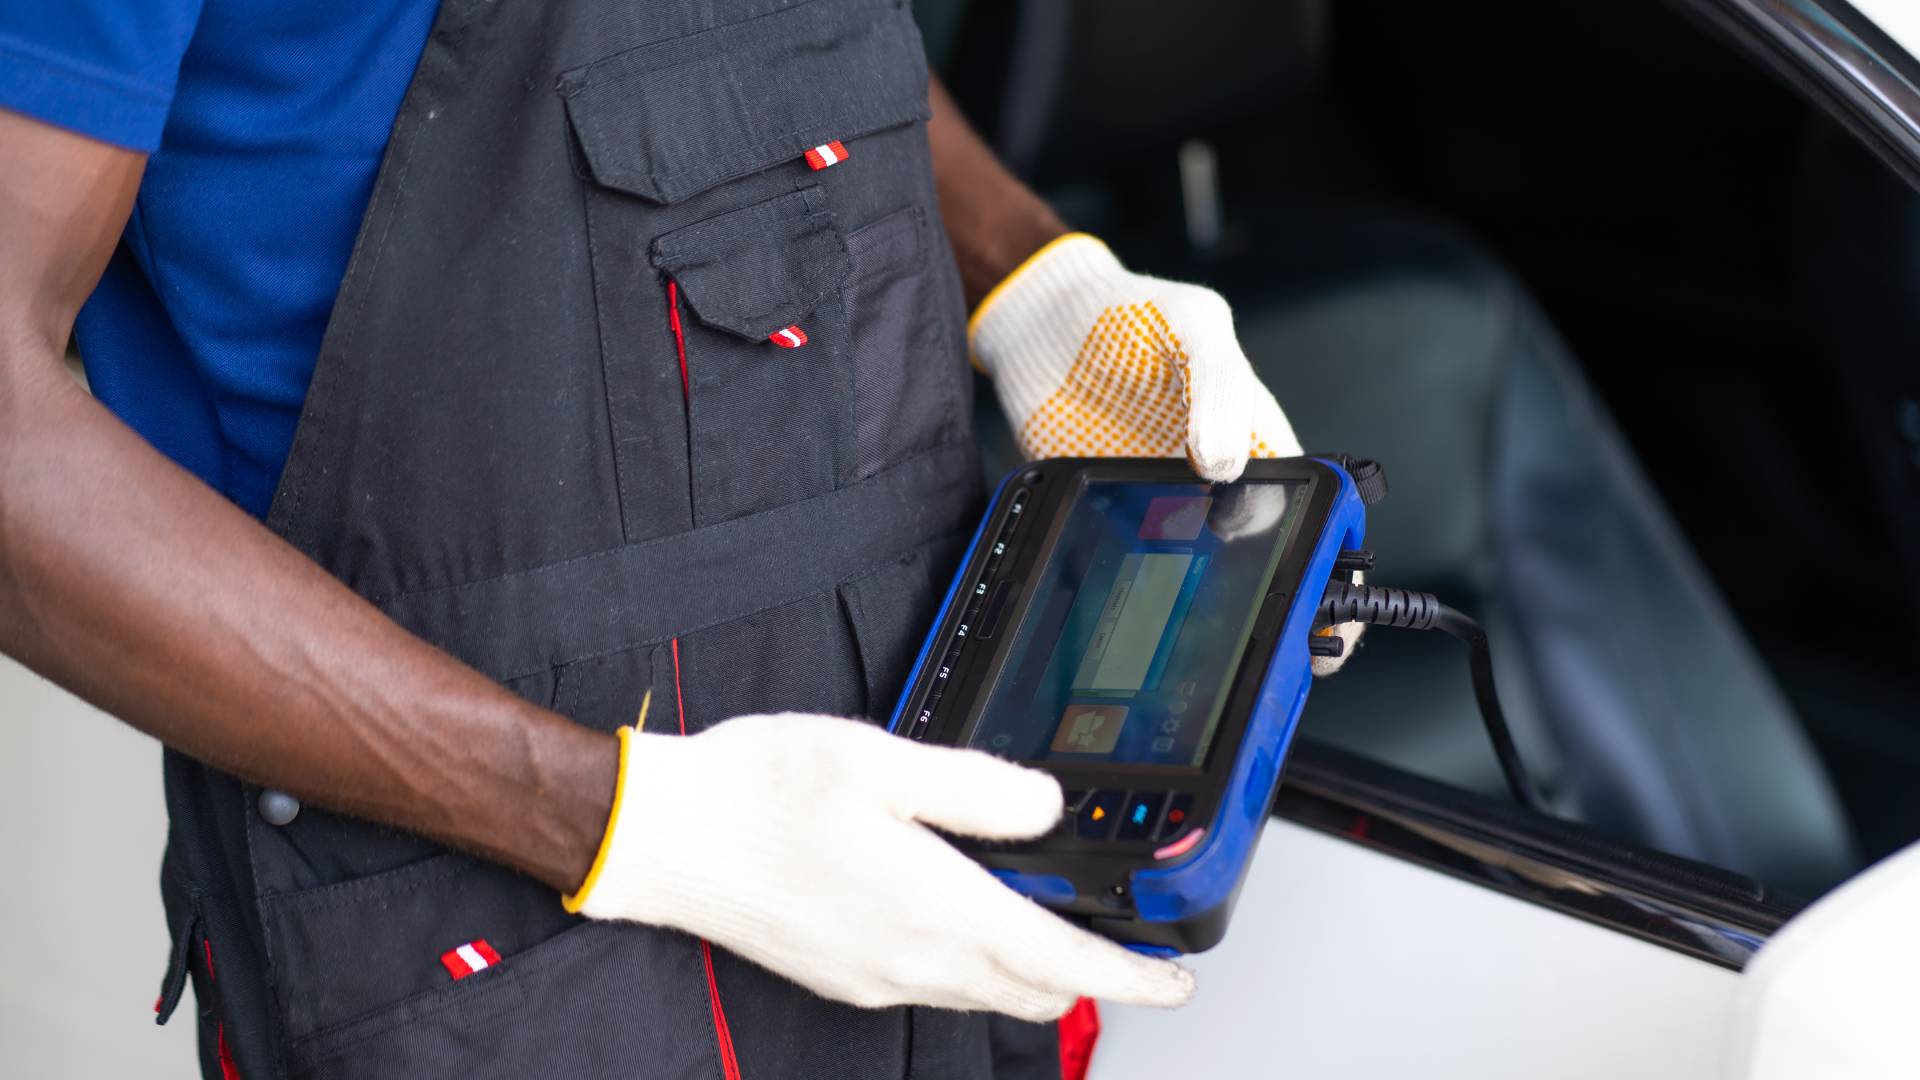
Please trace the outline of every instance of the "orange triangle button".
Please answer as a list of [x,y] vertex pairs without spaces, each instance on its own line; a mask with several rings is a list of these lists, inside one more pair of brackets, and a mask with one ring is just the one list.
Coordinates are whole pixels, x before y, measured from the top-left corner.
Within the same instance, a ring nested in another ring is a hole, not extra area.
[[1092,811],[1091,818],[1095,821],[1101,820],[1106,816],[1106,812],[1104,808],[1099,806],[1095,806]]

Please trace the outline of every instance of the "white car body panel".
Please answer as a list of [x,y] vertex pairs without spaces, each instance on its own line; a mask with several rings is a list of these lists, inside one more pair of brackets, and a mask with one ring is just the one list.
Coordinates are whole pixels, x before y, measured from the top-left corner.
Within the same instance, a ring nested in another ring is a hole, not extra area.
[[1093,1057],[1090,1080],[1240,1077],[1520,1080],[1698,1079],[1720,1074],[1740,976],[1735,972],[1286,821],[1270,821],[1223,945],[1187,960],[1199,977],[1199,992],[1190,1007],[1172,1012],[1102,1006],[1103,1032]]
[[1920,1002],[1920,935],[1913,926],[1920,911],[1920,845],[1914,845],[1870,868],[1791,920],[1757,955],[1744,974],[1731,1033],[1728,1080],[1890,1080],[1920,1076],[1920,1028],[1913,1019]]

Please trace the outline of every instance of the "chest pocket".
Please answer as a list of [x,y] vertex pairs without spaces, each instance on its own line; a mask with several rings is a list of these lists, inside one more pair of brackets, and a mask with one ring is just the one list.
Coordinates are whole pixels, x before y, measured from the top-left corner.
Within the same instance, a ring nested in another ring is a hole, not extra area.
[[844,474],[853,391],[841,290],[849,268],[846,244],[826,211],[823,189],[813,186],[668,233],[653,243],[652,262],[667,281],[687,418],[694,524],[702,526],[832,490]]
[[902,210],[925,216],[927,74],[917,31],[905,6],[892,0],[811,0],[769,15],[619,53],[561,76],[560,85],[586,190],[596,301],[624,536],[629,542],[708,525],[825,493],[874,471],[855,416],[861,362],[851,343],[848,233]]

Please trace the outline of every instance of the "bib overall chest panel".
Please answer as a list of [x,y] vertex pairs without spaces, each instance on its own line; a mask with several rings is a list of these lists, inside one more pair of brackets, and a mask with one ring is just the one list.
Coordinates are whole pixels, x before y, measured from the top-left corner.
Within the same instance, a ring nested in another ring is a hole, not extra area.
[[[647,730],[694,733],[740,712],[786,710],[885,715],[979,506],[959,288],[932,190],[925,59],[906,4],[892,0],[446,0],[400,112],[335,309],[269,525],[397,621],[532,702],[604,731],[631,722],[652,690]],[[861,1010],[825,1001],[772,974],[675,932],[569,918],[550,889],[411,835],[308,808],[276,825],[260,815],[257,790],[175,755],[168,761],[172,831],[164,879],[179,969],[190,968],[210,1023],[245,1077],[855,1077],[1050,1075],[1039,1029],[931,1010]],[[484,939],[500,961],[456,979],[441,954]]]

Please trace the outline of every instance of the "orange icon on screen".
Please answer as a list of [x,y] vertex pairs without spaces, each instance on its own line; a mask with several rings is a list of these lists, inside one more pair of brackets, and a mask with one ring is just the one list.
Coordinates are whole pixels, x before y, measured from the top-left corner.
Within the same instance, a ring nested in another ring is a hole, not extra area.
[[1091,815],[1091,820],[1098,821],[1104,819],[1106,812],[1104,808],[1096,805],[1092,810]]
[[1111,752],[1117,744],[1128,710],[1125,706],[1069,704],[1065,709],[1051,746],[1054,751],[1071,753],[1102,754]]

